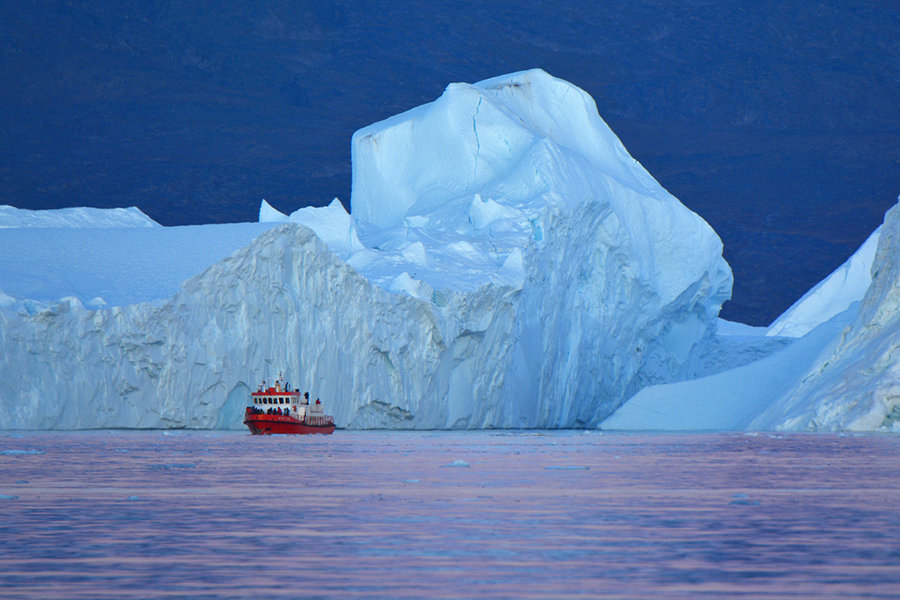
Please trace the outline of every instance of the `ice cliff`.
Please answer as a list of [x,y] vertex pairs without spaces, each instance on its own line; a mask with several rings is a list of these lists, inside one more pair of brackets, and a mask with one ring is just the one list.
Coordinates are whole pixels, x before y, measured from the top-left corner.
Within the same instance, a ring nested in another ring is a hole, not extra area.
[[852,324],[843,329],[824,350],[810,368],[799,375],[797,384],[770,405],[750,426],[756,428],[802,430],[863,430],[886,429],[900,430],[900,300],[900,203],[887,212],[877,240],[877,247],[871,269],[871,283],[866,291]]
[[341,427],[559,427],[596,425],[633,393],[647,385],[681,379],[713,333],[720,305],[730,294],[731,272],[721,255],[721,242],[707,224],[664,190],[628,153],[597,113],[593,100],[582,90],[536,69],[471,84],[451,84],[439,99],[358,131],[353,137],[352,216],[338,203],[285,216],[264,203],[259,216],[274,228],[188,282],[168,301],[89,310],[69,300],[39,312],[0,310],[0,428],[161,427],[236,427],[250,387],[268,371],[283,369],[290,382],[324,399]]
[[895,355],[900,344],[900,271],[896,257],[900,256],[900,204],[886,213],[885,221],[849,259],[793,305],[767,329],[732,328],[721,331],[709,348],[726,347],[721,355],[735,357],[736,341],[758,350],[780,340],[783,346],[743,365],[686,381],[643,388],[600,425],[603,429],[636,430],[853,430],[900,429],[900,367]]

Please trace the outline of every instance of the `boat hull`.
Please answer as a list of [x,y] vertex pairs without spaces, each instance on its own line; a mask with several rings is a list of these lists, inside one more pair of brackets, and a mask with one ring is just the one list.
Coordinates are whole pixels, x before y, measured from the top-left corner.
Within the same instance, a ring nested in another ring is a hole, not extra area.
[[244,422],[254,435],[280,434],[330,434],[334,432],[335,428],[334,424],[312,425],[289,416],[279,415],[256,414],[246,416]]

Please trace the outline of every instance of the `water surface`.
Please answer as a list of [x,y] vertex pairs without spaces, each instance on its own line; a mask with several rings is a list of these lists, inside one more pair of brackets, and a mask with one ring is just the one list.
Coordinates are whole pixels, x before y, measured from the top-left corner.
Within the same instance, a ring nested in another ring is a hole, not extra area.
[[383,597],[398,598],[896,598],[900,588],[900,436],[776,435],[759,434],[637,435],[573,432],[337,432],[331,436],[251,436],[245,432],[76,432],[0,433],[0,595],[4,598],[211,598]]

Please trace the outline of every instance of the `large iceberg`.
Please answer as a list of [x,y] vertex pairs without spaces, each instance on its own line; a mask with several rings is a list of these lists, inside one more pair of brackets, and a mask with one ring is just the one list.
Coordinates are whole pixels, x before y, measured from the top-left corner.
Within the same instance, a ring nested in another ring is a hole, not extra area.
[[268,230],[247,246],[186,282],[171,300],[92,310],[69,300],[37,312],[0,309],[0,428],[161,427],[236,427],[250,388],[268,371],[283,369],[292,383],[324,399],[341,427],[593,427],[641,387],[689,377],[693,362],[714,335],[718,310],[730,294],[731,275],[718,238],[706,223],[665,191],[630,155],[598,115],[594,101],[581,89],[536,69],[471,84],[451,84],[438,100],[357,131],[352,140],[353,174],[352,216],[338,202],[285,216],[264,203],[259,216]]
[[[745,364],[686,381],[643,388],[600,425],[605,429],[628,430],[851,430],[900,429],[900,369],[894,356],[900,347],[900,278],[897,258],[900,254],[900,204],[886,213],[885,221],[846,262],[810,290],[767,329],[723,327],[711,347],[731,344],[724,355],[736,358],[734,339],[743,340],[747,349],[770,350]],[[781,339],[782,347],[771,346]]]
[[756,428],[802,430],[900,430],[900,297],[900,203],[887,212],[877,240],[877,247],[871,269],[871,280],[852,323],[836,335],[811,366],[800,373],[794,386],[772,402],[749,426]]

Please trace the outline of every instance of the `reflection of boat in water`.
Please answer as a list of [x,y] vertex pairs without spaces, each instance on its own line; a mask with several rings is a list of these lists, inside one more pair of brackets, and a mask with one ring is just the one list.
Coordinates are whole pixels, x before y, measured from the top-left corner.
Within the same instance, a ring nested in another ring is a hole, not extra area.
[[314,403],[309,403],[309,393],[302,394],[297,390],[292,390],[284,383],[280,374],[273,387],[267,387],[264,380],[257,390],[251,394],[251,403],[245,410],[244,422],[253,434],[311,434],[315,433],[332,434],[335,428],[333,416],[324,415],[324,408],[317,398]]

